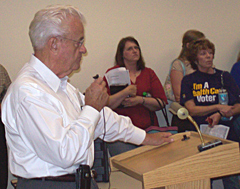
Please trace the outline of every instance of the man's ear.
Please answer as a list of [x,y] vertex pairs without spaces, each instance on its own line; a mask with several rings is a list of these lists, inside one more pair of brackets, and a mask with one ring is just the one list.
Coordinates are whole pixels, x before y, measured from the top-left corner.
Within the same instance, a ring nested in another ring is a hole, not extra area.
[[49,39],[48,42],[48,46],[50,50],[51,51],[55,53],[58,51],[59,48],[58,44],[59,45],[58,41],[59,42],[57,38],[55,37],[53,37]]

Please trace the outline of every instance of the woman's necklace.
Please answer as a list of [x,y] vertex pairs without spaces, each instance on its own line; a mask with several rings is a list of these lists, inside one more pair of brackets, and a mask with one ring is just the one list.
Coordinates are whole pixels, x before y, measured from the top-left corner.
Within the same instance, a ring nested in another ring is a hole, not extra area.
[[130,74],[130,78],[133,83],[137,82],[136,81],[136,78],[140,75],[141,71],[142,70],[139,70],[134,73],[130,71],[129,70]]
[[141,71],[142,70],[139,70],[134,73],[130,71],[129,70],[130,74],[130,75],[134,75],[132,76],[137,77],[140,75]]

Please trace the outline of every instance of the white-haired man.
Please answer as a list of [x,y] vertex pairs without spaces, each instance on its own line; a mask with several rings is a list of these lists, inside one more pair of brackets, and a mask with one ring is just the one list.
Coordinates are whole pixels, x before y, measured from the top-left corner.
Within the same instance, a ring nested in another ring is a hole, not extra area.
[[[2,105],[2,119],[6,127],[6,136],[8,144],[10,148],[10,169],[12,173],[18,177],[18,188],[22,188],[26,189],[31,188],[76,188],[75,173],[80,164],[92,166],[94,158],[94,139],[100,137],[107,141],[120,140],[136,144],[148,144],[159,145],[165,142],[171,142],[170,133],[147,134],[142,130],[134,126],[129,118],[118,115],[105,106],[108,100],[108,95],[105,86],[105,82],[100,78],[95,80],[86,91],[85,96],[67,82],[68,76],[75,70],[79,69],[82,56],[87,51],[84,45],[84,36],[83,17],[76,8],[69,6],[56,5],[48,7],[37,12],[29,27],[29,34],[33,46],[34,52],[29,62],[25,64],[15,80],[10,87],[6,95]],[[98,188],[93,179],[91,188]]]

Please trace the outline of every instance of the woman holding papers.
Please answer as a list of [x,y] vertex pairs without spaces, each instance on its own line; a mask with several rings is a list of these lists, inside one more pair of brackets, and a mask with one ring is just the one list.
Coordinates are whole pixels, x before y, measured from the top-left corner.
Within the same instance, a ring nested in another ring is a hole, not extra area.
[[[167,103],[167,99],[165,95],[164,90],[160,81],[153,70],[149,68],[145,67],[145,63],[142,56],[140,47],[138,42],[135,38],[131,37],[127,37],[122,39],[121,39],[118,45],[116,54],[115,59],[115,66],[107,70],[107,74],[111,70],[125,68],[129,74],[130,81],[130,85],[123,84],[122,89],[118,92],[112,90],[115,86],[109,86],[107,81],[108,92],[110,95],[108,106],[116,112],[121,115],[129,116],[132,120],[133,124],[143,129],[145,129],[152,125],[158,125],[158,121],[156,116],[155,111],[162,109],[155,98],[158,98],[163,107]],[[112,156],[127,151],[137,147],[124,143],[116,142],[109,145],[109,149]],[[153,116],[151,120],[150,112],[153,112]]]
[[[231,140],[238,141],[239,139],[234,131],[231,118],[240,113],[240,90],[234,80],[228,72],[217,69],[213,67],[213,62],[215,50],[214,44],[207,39],[200,39],[191,43],[187,52],[192,68],[197,70],[191,74],[185,76],[182,81],[181,88],[181,96],[180,103],[186,107],[191,115],[198,125],[203,124],[207,124],[211,127],[218,127],[215,125],[219,124],[224,125],[230,127],[229,133],[227,138]],[[225,189],[235,189],[240,188],[238,178],[236,175],[231,177],[226,177],[222,178]],[[228,94],[228,104],[227,102],[220,104],[222,100],[227,100],[226,95],[226,91]],[[225,94],[221,93],[222,89],[226,89]],[[192,126],[192,130],[196,130],[194,126]]]

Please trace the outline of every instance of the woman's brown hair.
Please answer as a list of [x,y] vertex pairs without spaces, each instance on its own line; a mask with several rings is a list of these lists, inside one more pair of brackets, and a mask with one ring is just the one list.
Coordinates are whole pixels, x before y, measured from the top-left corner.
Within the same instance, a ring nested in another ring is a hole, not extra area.
[[126,42],[130,41],[131,42],[135,43],[138,47],[139,48],[140,56],[139,60],[137,62],[137,70],[141,70],[145,68],[145,63],[142,56],[141,49],[137,40],[134,38],[130,36],[128,37],[122,38],[119,43],[117,49],[115,57],[115,65],[119,65],[121,67],[125,67],[123,56],[123,53]]
[[198,52],[201,50],[205,50],[210,49],[213,51],[213,56],[215,53],[215,47],[213,43],[208,40],[209,39],[203,38],[205,39],[200,39],[195,41],[191,43],[190,43],[189,47],[187,51],[187,58],[190,62],[193,69],[196,70],[198,69],[197,64],[196,64],[198,60],[197,59]]

